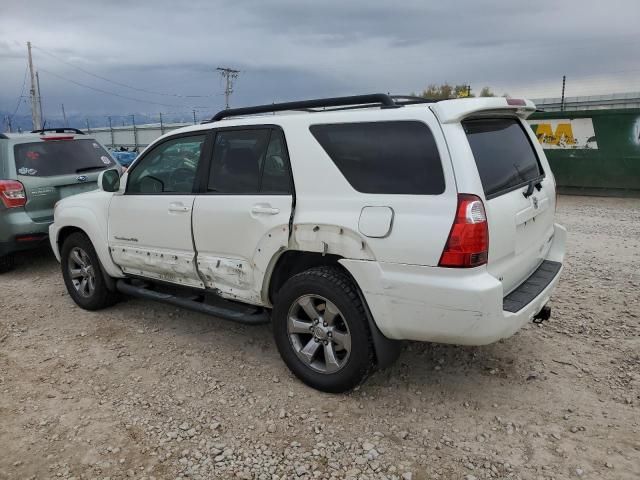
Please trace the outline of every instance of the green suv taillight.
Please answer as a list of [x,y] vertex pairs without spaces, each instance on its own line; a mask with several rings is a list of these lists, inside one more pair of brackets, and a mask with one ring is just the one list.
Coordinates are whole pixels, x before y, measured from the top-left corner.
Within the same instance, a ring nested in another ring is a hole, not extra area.
[[0,180],[0,199],[6,208],[12,208],[23,207],[27,201],[25,190],[23,185],[21,182],[13,180]]

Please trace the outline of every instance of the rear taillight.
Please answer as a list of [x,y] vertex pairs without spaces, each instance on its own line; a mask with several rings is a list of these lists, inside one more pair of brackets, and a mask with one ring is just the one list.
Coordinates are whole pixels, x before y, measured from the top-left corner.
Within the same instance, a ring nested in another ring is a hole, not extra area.
[[27,200],[23,184],[21,182],[12,180],[0,180],[0,199],[6,208],[13,208],[25,206]]
[[466,194],[459,194],[456,216],[438,266],[464,268],[475,267],[487,263],[489,242],[488,233],[488,226],[484,206],[480,198],[474,195]]

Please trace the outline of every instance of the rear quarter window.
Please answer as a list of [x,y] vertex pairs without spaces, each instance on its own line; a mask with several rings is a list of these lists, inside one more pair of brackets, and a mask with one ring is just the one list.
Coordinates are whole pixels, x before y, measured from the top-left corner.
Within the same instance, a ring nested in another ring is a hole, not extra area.
[[489,118],[463,121],[462,124],[469,142],[487,198],[498,196],[542,177],[543,172],[531,141],[519,120],[514,118]]
[[385,122],[372,122],[312,125],[310,131],[354,189],[363,193],[386,194],[442,194],[445,189],[444,175],[434,136],[426,124],[416,121],[387,121]]
[[44,177],[73,174],[100,170],[115,166],[115,162],[101,145],[92,139],[82,139],[78,140],[54,140],[25,143],[14,145],[14,154],[17,174],[26,176]]

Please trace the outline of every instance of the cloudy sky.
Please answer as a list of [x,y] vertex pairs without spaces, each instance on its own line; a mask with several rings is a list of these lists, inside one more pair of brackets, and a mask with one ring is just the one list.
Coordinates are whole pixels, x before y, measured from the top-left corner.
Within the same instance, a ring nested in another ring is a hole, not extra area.
[[[134,113],[189,112],[196,107],[199,116],[215,111],[223,105],[223,83],[215,68],[224,65],[242,70],[232,98],[232,106],[303,98],[380,91],[404,94],[423,90],[430,82],[470,83],[476,92],[485,85],[497,92],[532,98],[560,96],[562,75],[567,75],[567,96],[632,91],[640,91],[640,1],[636,0],[483,0],[452,0],[441,2],[422,0],[381,1],[371,0],[191,0],[183,3],[176,0],[42,1],[2,0],[0,15],[0,112],[14,112],[23,83],[26,63],[26,41],[32,41],[35,65],[39,70],[45,117],[60,116],[60,103],[64,103],[68,113],[100,115]],[[19,112],[28,113],[27,104],[20,105]]]

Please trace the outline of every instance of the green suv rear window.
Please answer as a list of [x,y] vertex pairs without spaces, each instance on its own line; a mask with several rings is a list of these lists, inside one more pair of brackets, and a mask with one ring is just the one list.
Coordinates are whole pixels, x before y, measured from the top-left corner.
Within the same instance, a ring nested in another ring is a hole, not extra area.
[[15,145],[14,152],[16,168],[18,175],[38,177],[46,177],[81,173],[101,170],[115,166],[115,162],[101,145],[92,139],[80,139],[78,140],[57,140],[39,141],[31,143],[23,143]]

